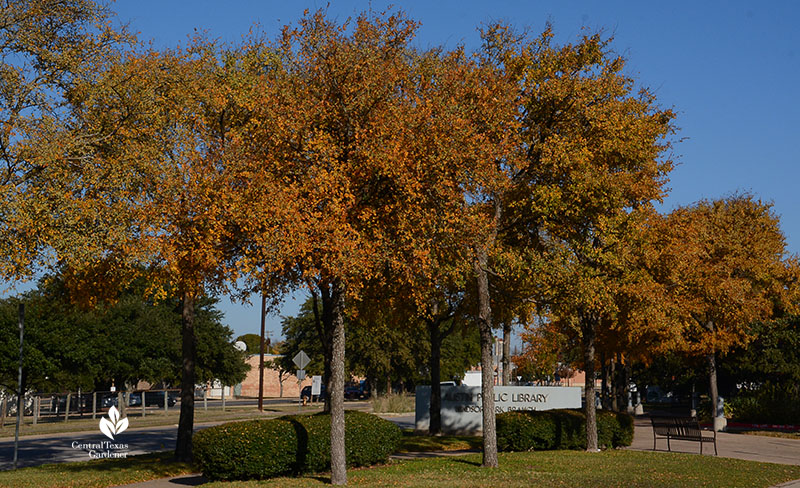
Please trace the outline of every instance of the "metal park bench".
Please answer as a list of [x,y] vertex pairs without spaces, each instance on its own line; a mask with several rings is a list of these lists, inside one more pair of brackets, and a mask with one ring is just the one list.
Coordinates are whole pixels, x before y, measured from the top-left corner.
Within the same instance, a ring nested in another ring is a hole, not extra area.
[[651,417],[651,421],[654,435],[654,450],[656,450],[656,440],[659,438],[666,438],[667,442],[668,450],[671,451],[670,440],[682,440],[700,442],[700,452],[702,455],[703,449],[703,444],[707,442],[714,442],[715,455],[717,455],[716,432],[712,431],[714,436],[704,435],[697,419],[689,417]]

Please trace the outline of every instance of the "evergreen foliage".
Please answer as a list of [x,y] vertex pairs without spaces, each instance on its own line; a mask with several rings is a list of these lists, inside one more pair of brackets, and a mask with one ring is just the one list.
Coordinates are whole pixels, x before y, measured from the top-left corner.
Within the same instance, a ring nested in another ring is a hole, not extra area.
[[[520,411],[508,412],[497,415],[497,435],[498,449],[502,451],[520,451],[570,449],[586,449],[585,414],[578,410],[561,410],[533,411]],[[628,414],[609,411],[598,411],[597,418],[598,446],[608,448],[629,446],[633,439],[633,418]]]
[[[330,433],[331,423],[329,414],[319,414],[311,416],[288,416],[275,419],[228,423],[202,430],[194,435],[193,442],[196,462],[207,478],[214,480],[228,480],[263,479],[285,474],[326,471],[331,467]],[[346,458],[348,467],[365,466],[387,461],[389,455],[397,450],[402,434],[399,428],[390,422],[370,414],[349,410],[346,414],[345,432]]]

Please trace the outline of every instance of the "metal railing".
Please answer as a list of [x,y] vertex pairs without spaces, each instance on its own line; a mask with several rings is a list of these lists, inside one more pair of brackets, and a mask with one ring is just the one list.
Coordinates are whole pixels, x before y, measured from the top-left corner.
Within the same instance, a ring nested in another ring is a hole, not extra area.
[[[32,423],[66,421],[77,419],[94,419],[105,414],[112,406],[120,410],[123,415],[137,413],[143,416],[159,412],[167,413],[179,400],[179,390],[139,390],[135,391],[107,391],[48,393],[29,393],[24,396],[23,407],[23,416],[32,419]],[[0,429],[17,413],[17,396],[6,396],[0,399]]]
[[[74,392],[46,393],[38,392],[25,394],[23,402],[23,423],[32,424],[60,422],[82,419],[96,419],[105,415],[112,406],[118,409],[123,417],[131,415],[142,417],[157,414],[167,414],[180,407],[180,389],[152,389],[148,390]],[[17,397],[0,391],[0,428],[13,423],[17,410]],[[209,398],[210,388],[198,387],[195,391],[195,401],[196,409],[209,410],[209,400],[213,401],[217,409],[221,400],[222,411],[226,410],[226,396]]]

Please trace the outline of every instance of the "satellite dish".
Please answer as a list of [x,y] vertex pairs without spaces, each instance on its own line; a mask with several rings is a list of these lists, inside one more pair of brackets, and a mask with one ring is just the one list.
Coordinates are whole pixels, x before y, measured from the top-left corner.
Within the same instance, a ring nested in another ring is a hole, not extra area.
[[238,350],[241,351],[245,351],[247,350],[247,346],[245,342],[241,341],[237,341],[234,343],[234,347]]

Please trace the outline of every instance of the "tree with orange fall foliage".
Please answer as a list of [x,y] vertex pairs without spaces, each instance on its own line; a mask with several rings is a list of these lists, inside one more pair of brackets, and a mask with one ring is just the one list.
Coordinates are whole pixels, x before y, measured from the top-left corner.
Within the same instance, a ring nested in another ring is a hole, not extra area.
[[50,161],[39,174],[32,190],[38,199],[51,205],[51,227],[59,237],[52,246],[62,263],[70,270],[71,286],[84,291],[90,301],[114,291],[146,269],[151,293],[160,296],[167,290],[182,297],[182,348],[181,409],[175,455],[180,461],[192,460],[191,438],[193,429],[196,349],[194,322],[196,302],[203,293],[224,289],[226,281],[234,278],[231,258],[233,235],[228,223],[236,192],[226,159],[227,133],[237,119],[225,96],[227,83],[236,70],[225,64],[216,45],[199,38],[183,51],[133,51],[86,83],[75,86],[70,97],[75,125],[68,129],[76,134],[92,134],[81,146],[72,146],[68,157]]
[[796,292],[796,285],[791,283],[794,262],[786,253],[785,240],[771,206],[749,195],[735,195],[721,200],[701,201],[694,205],[676,209],[667,216],[662,227],[665,249],[660,265],[664,274],[682,326],[683,348],[688,354],[705,357],[707,363],[712,411],[717,412],[718,399],[716,357],[734,347],[746,345],[753,338],[749,336],[750,323],[794,310],[797,302],[791,298]]
[[646,208],[663,195],[666,176],[673,164],[662,156],[669,146],[672,112],[657,107],[655,97],[646,90],[634,93],[634,80],[623,72],[624,60],[610,51],[610,41],[599,35],[585,36],[578,43],[557,47],[551,44],[552,33],[548,30],[525,51],[527,58],[521,89],[522,136],[526,160],[509,194],[506,216],[521,237],[518,241],[533,252],[544,282],[538,293],[543,310],[564,326],[577,332],[582,341],[584,354],[587,451],[598,450],[594,393],[595,352],[598,332],[615,312],[619,274],[626,271],[625,261],[617,250],[634,226],[630,223],[637,208]]

